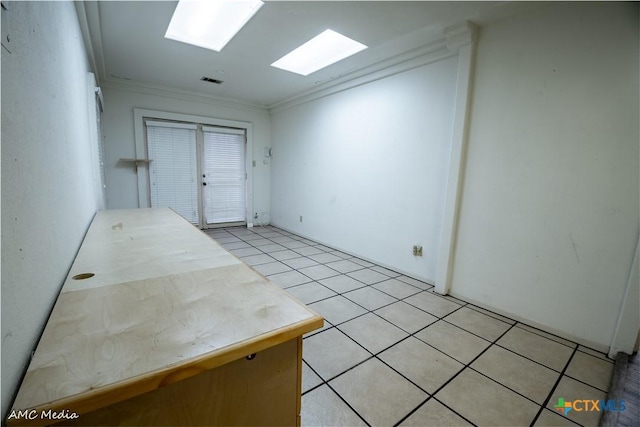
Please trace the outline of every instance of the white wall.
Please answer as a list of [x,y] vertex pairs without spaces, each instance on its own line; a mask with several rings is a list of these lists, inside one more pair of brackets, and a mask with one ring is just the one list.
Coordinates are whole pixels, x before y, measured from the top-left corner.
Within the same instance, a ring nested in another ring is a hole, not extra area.
[[257,161],[253,171],[253,211],[260,214],[260,220],[268,220],[270,209],[270,159],[265,166],[264,148],[271,146],[270,118],[266,109],[228,105],[209,99],[180,94],[173,92],[120,85],[104,84],[103,89],[106,107],[103,119],[104,126],[107,193],[107,205],[109,209],[138,208],[137,177],[133,164],[120,162],[119,158],[135,158],[134,121],[134,108],[138,108],[223,119],[249,122],[253,124],[253,159]]
[[482,28],[478,45],[466,169],[451,293],[605,349],[609,345],[638,238],[640,178],[639,174],[638,3],[559,3]]
[[[434,281],[442,220],[445,185],[449,156],[458,57],[452,57],[303,104],[272,113],[273,156],[272,181],[272,223],[276,225],[430,282]],[[411,250],[414,244],[423,245],[424,257],[414,257]]]
[[90,127],[90,112],[95,108],[92,97],[94,86],[89,84],[87,60],[73,2],[9,2],[6,24],[10,35],[10,54],[2,48],[2,414],[6,413],[51,309],[95,211],[102,204],[100,188],[95,183],[96,170],[95,157],[95,126]]

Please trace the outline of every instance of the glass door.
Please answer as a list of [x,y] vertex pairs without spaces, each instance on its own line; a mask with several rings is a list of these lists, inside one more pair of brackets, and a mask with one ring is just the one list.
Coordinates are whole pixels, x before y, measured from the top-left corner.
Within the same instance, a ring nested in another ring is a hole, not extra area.
[[202,190],[203,224],[204,228],[209,228],[226,225],[240,225],[246,224],[246,173],[245,169],[246,141],[244,129],[203,126],[202,173]]
[[150,160],[149,171],[150,198],[149,202],[151,207],[169,207],[195,225],[200,225],[200,215],[198,207],[196,137],[197,125],[180,123],[145,120],[147,141],[147,155]]

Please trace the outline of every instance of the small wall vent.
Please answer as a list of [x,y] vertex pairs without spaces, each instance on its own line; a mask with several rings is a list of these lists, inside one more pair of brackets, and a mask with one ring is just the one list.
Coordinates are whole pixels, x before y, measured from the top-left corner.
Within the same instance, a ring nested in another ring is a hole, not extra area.
[[221,84],[224,82],[221,80],[217,80],[219,79],[210,78],[205,76],[200,79],[202,81],[203,81],[216,84]]

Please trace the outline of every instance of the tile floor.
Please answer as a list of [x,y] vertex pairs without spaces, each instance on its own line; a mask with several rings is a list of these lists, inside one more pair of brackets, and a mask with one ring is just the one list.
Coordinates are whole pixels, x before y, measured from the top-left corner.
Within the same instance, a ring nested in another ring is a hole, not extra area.
[[598,425],[601,413],[571,410],[565,417],[554,409],[560,397],[566,400],[606,398],[614,365],[604,354],[485,310],[455,298],[437,295],[430,285],[271,226],[248,229],[240,227],[206,231],[217,242],[324,317],[325,327],[304,337],[303,349],[302,426],[393,426],[495,425],[520,426]]

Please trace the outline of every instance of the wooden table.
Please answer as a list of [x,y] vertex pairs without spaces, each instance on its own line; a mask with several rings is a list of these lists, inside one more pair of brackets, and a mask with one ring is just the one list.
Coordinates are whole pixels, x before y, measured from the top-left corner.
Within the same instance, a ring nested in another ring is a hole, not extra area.
[[322,318],[221,247],[217,243],[169,209],[102,210],[96,214],[62,289],[15,400],[7,425],[42,425],[58,423],[74,425],[299,425],[301,377],[302,335],[323,325]]

